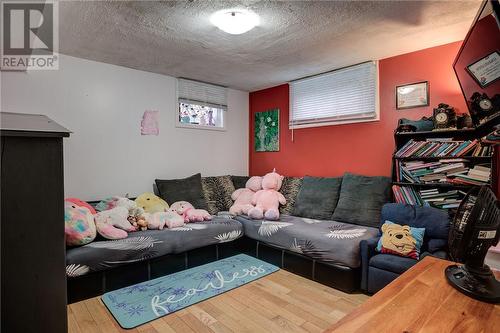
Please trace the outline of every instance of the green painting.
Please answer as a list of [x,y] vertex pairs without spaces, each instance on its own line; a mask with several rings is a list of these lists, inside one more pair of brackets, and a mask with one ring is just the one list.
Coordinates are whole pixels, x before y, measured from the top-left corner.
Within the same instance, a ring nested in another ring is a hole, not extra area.
[[274,152],[279,151],[279,109],[274,109],[266,111],[255,113],[254,126],[255,151],[260,152]]

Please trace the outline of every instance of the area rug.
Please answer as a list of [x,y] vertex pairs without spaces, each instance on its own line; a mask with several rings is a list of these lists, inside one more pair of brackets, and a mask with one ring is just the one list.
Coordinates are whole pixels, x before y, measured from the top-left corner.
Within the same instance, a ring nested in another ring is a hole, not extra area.
[[244,254],[240,254],[235,256],[223,259],[162,277],[106,293],[101,298],[104,303],[122,328],[132,328],[220,294],[265,276],[278,270],[278,267]]

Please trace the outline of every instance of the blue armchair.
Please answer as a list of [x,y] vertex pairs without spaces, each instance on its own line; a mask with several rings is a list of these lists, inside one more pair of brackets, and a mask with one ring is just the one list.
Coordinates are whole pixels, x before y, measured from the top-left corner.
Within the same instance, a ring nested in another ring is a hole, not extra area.
[[[414,227],[425,228],[424,240],[421,249],[420,259],[428,255],[439,257],[444,259],[447,258],[447,252],[448,235],[450,224],[449,216],[447,211],[435,208],[415,206],[404,204],[390,203],[383,206],[381,214],[381,220],[379,228],[385,221],[389,221],[403,225],[408,225]],[[390,254],[382,254],[376,251],[376,247],[381,234],[379,230],[379,237],[364,240],[360,242],[361,266],[362,270],[361,285],[361,289],[369,293],[375,293],[384,287],[412,266],[418,262],[414,259]]]

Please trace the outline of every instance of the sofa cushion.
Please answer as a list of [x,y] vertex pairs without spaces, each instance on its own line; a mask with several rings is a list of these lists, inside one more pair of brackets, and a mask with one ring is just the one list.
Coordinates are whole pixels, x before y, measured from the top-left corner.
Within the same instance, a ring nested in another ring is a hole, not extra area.
[[112,268],[122,265],[154,258],[169,254],[177,254],[205,246],[232,241],[243,236],[243,229],[240,223],[232,219],[217,216],[211,221],[192,223],[187,224],[183,227],[168,229],[131,232],[126,239],[96,241],[80,247],[68,249],[66,256],[67,276],[76,276]]
[[389,254],[377,254],[371,258],[369,262],[369,266],[376,267],[380,269],[392,272],[397,274],[401,274],[403,273],[417,263],[417,260],[410,258],[406,257],[402,257]]
[[201,180],[203,192],[204,196],[206,200],[208,209],[207,209],[210,214],[214,215],[221,211],[228,211],[231,206],[233,202],[231,198],[231,194],[235,191],[235,188],[232,181],[231,176],[219,176],[215,177],[202,177]]
[[170,205],[178,201],[189,201],[196,209],[207,209],[207,203],[202,189],[201,178],[201,174],[199,173],[183,179],[162,180],[158,179],[155,180],[161,198],[165,200]]
[[383,205],[390,201],[390,186],[391,182],[390,178],[380,176],[372,177],[357,175],[346,173],[343,177],[339,200],[332,217],[333,220],[338,221],[372,227],[378,227],[380,220],[381,210]]
[[245,236],[268,244],[292,251],[325,263],[340,265],[352,268],[356,268],[360,266],[360,242],[366,239],[370,239],[378,235],[378,229],[324,220],[314,219],[285,215],[280,215],[280,221],[253,220],[243,215],[239,215],[235,219],[243,224]]
[[244,188],[246,184],[246,183],[250,177],[248,176],[231,176],[232,181],[235,189]]
[[291,215],[293,212],[295,203],[302,184],[302,178],[296,177],[284,177],[280,191],[286,199],[286,204],[280,207],[280,213],[282,214]]
[[342,182],[342,178],[329,178],[305,176],[302,181],[302,185],[296,199],[293,211],[293,215],[307,218],[329,220],[336,207],[339,196],[339,190]]

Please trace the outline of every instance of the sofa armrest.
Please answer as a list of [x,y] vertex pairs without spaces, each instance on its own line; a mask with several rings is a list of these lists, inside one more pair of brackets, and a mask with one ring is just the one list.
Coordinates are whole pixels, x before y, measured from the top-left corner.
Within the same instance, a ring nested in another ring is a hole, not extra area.
[[363,291],[367,291],[368,271],[368,267],[369,261],[376,251],[376,247],[378,243],[380,237],[377,237],[369,239],[363,240],[360,243],[361,270],[361,288]]

